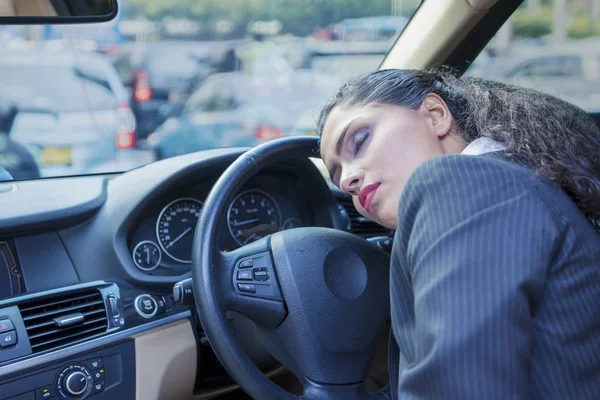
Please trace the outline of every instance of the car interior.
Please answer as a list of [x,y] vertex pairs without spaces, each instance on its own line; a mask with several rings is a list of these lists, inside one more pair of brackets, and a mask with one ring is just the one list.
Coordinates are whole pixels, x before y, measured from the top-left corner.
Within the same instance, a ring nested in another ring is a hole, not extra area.
[[[388,384],[387,345],[389,334],[389,255],[394,232],[365,219],[354,209],[351,197],[333,186],[319,161],[319,138],[312,136],[278,138],[251,148],[231,147],[204,150],[156,161],[125,171],[0,181],[0,399],[212,399],[349,399],[386,398],[376,392]],[[509,18],[523,4],[522,0],[423,0],[379,67],[419,69],[446,65],[463,74]],[[11,24],[11,13],[0,7],[0,24]],[[121,0],[109,1],[112,19]],[[101,12],[90,22],[108,20],[107,13]],[[53,16],[28,13],[19,16]]]

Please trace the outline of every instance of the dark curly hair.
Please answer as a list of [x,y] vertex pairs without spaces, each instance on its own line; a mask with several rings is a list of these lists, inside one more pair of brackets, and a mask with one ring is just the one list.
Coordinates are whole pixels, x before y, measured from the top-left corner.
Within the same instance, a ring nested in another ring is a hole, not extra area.
[[533,170],[539,175],[554,181],[568,194],[582,212],[598,226],[600,219],[600,131],[596,124],[582,109],[553,96],[529,89],[471,77],[460,77],[450,71],[380,70],[353,79],[341,87],[329,100],[321,111],[318,121],[318,130],[320,134],[331,109],[337,106],[353,107],[376,103],[402,106],[417,109],[428,94],[435,93],[443,99],[453,117],[457,132],[467,144],[480,137],[487,137],[502,143],[507,147],[505,154],[506,158]]

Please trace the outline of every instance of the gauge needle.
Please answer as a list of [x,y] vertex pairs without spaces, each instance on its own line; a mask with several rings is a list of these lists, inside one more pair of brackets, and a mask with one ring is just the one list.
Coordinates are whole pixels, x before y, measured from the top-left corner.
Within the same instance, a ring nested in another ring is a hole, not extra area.
[[252,235],[247,238],[244,242],[244,244],[246,244],[251,240],[257,236],[256,232],[255,234],[254,232]]
[[182,238],[189,232],[193,229],[190,227],[189,227],[186,229],[178,236],[172,241],[168,244],[167,248],[169,248],[171,247]]
[[237,222],[234,224],[234,228],[235,227],[243,225],[258,222],[261,220],[258,218],[253,218],[255,219],[244,220],[246,221]]
[[144,248],[144,249],[146,253],[147,264],[150,264],[150,253],[148,248]]

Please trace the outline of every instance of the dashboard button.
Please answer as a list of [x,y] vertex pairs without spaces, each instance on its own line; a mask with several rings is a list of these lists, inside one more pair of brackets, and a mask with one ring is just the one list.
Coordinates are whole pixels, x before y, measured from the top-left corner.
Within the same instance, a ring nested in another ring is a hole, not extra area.
[[103,360],[100,358],[96,358],[98,359],[94,359],[88,360],[84,363],[87,365],[93,370],[102,368],[103,366]]
[[2,319],[4,320],[0,320],[0,333],[3,333],[14,330],[14,327],[11,321],[7,319]]
[[104,380],[105,370],[103,369],[98,369],[100,370],[96,370],[92,371],[92,377],[95,383],[96,380],[97,381]]
[[158,308],[157,304],[153,297],[147,294],[139,295],[135,300],[134,305],[136,310],[140,316],[147,319],[152,318],[157,314]]
[[253,278],[252,270],[246,269],[248,270],[242,270],[238,271],[237,278],[239,280],[251,281]]
[[3,348],[16,345],[17,343],[17,336],[15,331],[11,331],[4,333],[0,334],[0,347]]
[[239,265],[239,268],[243,269],[244,268],[249,268],[253,267],[253,260],[251,259],[247,260],[242,261]]
[[104,381],[100,381],[98,382],[94,382],[92,386],[92,390],[91,395],[93,395],[99,393],[103,391],[105,386],[105,382]]
[[54,398],[55,394],[53,386],[48,386],[46,387],[40,388],[36,390],[36,400],[44,399],[49,399]]
[[108,298],[109,303],[109,307],[112,317],[118,317],[119,315],[119,310],[117,301],[114,295],[109,295]]
[[254,293],[256,292],[255,285],[251,284],[246,284],[238,283],[238,288],[241,292]]
[[155,299],[158,305],[157,312],[158,314],[162,314],[166,312],[167,310],[166,302],[164,298],[165,297],[160,296],[158,297],[155,298]]

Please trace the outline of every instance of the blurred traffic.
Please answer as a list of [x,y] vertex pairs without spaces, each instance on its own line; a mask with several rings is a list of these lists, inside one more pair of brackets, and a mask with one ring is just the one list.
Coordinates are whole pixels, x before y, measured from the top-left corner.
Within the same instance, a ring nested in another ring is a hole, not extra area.
[[[235,14],[233,8],[218,15],[196,7],[194,1],[170,0],[155,4],[156,10],[140,0],[120,1],[120,13],[116,20],[104,24],[25,27],[0,26],[0,166],[15,179],[120,172],[157,160],[207,149],[235,146],[251,146],[286,135],[316,135],[316,120],[321,105],[341,84],[356,75],[376,70],[420,3],[416,0],[376,2],[377,6],[365,11],[353,1],[331,0],[322,5],[330,11],[317,10],[319,18],[309,19],[310,10],[248,9],[249,15]],[[582,3],[596,4],[598,0],[573,1],[561,0],[559,6],[552,2],[528,3],[508,22],[468,70],[466,74],[522,85],[554,94],[576,104],[595,116],[600,114],[600,40],[592,14],[592,28],[574,35],[571,26],[580,16]],[[564,7],[562,18],[555,8]],[[553,17],[543,21],[548,12]]]

